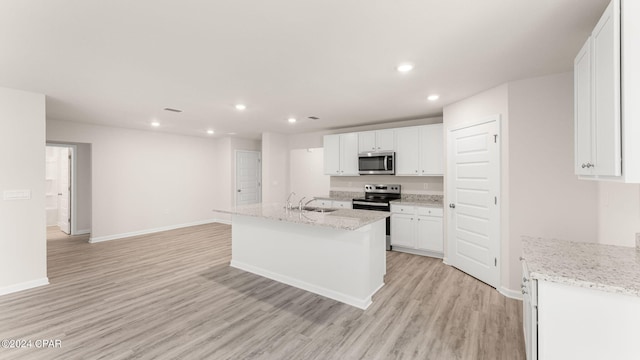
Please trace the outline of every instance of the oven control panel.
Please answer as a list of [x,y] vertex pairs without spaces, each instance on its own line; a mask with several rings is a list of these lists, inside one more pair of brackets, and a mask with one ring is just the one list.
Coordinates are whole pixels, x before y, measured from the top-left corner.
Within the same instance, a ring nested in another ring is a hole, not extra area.
[[365,192],[368,193],[383,193],[400,194],[401,185],[397,184],[373,184],[369,185],[365,185]]

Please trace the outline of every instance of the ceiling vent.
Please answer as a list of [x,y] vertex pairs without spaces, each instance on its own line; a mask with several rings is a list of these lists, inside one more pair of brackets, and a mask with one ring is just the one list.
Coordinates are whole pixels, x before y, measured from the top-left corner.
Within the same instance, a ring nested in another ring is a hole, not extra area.
[[164,108],[165,111],[168,111],[177,113],[181,113],[182,111],[183,110],[172,108]]
[[307,117],[312,120],[318,120],[319,118],[320,117],[312,116]]

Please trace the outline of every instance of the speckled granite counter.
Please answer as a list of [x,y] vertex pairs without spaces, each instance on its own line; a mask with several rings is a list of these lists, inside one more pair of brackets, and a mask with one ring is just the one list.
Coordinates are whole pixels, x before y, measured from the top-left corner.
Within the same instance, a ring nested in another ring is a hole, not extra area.
[[341,209],[331,212],[327,212],[323,213],[310,211],[287,210],[283,204],[277,203],[259,204],[240,206],[225,210],[212,210],[215,212],[256,217],[295,223],[307,224],[313,226],[317,226],[328,227],[341,230],[356,230],[368,225],[384,219],[390,216],[390,212],[369,211],[363,210]]
[[640,252],[634,248],[588,243],[583,243],[552,239],[535,238],[522,236],[523,256],[533,279],[547,281],[629,295],[640,296]]
[[437,208],[443,208],[443,204],[442,201],[425,200],[409,199],[402,199],[398,200],[395,200],[391,201],[391,204],[400,205],[417,206]]
[[344,201],[348,201],[351,202],[355,198],[364,198],[364,192],[358,192],[336,191],[330,191],[329,195],[316,196],[313,198],[320,200]]

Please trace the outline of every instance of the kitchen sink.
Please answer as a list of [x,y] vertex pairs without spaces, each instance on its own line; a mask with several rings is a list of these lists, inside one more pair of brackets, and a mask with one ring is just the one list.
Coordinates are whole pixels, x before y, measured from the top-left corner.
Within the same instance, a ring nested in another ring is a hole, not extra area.
[[313,207],[309,206],[305,206],[304,208],[303,206],[303,210],[307,211],[323,213],[333,212],[339,209],[325,208]]

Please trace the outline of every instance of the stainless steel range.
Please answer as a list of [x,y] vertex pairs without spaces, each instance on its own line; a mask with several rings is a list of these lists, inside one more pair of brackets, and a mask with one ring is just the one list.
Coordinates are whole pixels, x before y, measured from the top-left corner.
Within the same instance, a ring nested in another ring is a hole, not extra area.
[[[352,199],[352,203],[353,209],[380,211],[390,211],[390,202],[401,198],[401,185],[395,184],[379,184],[375,185],[365,185],[365,198],[356,198]],[[386,220],[386,249],[391,251],[390,238],[390,216]]]

